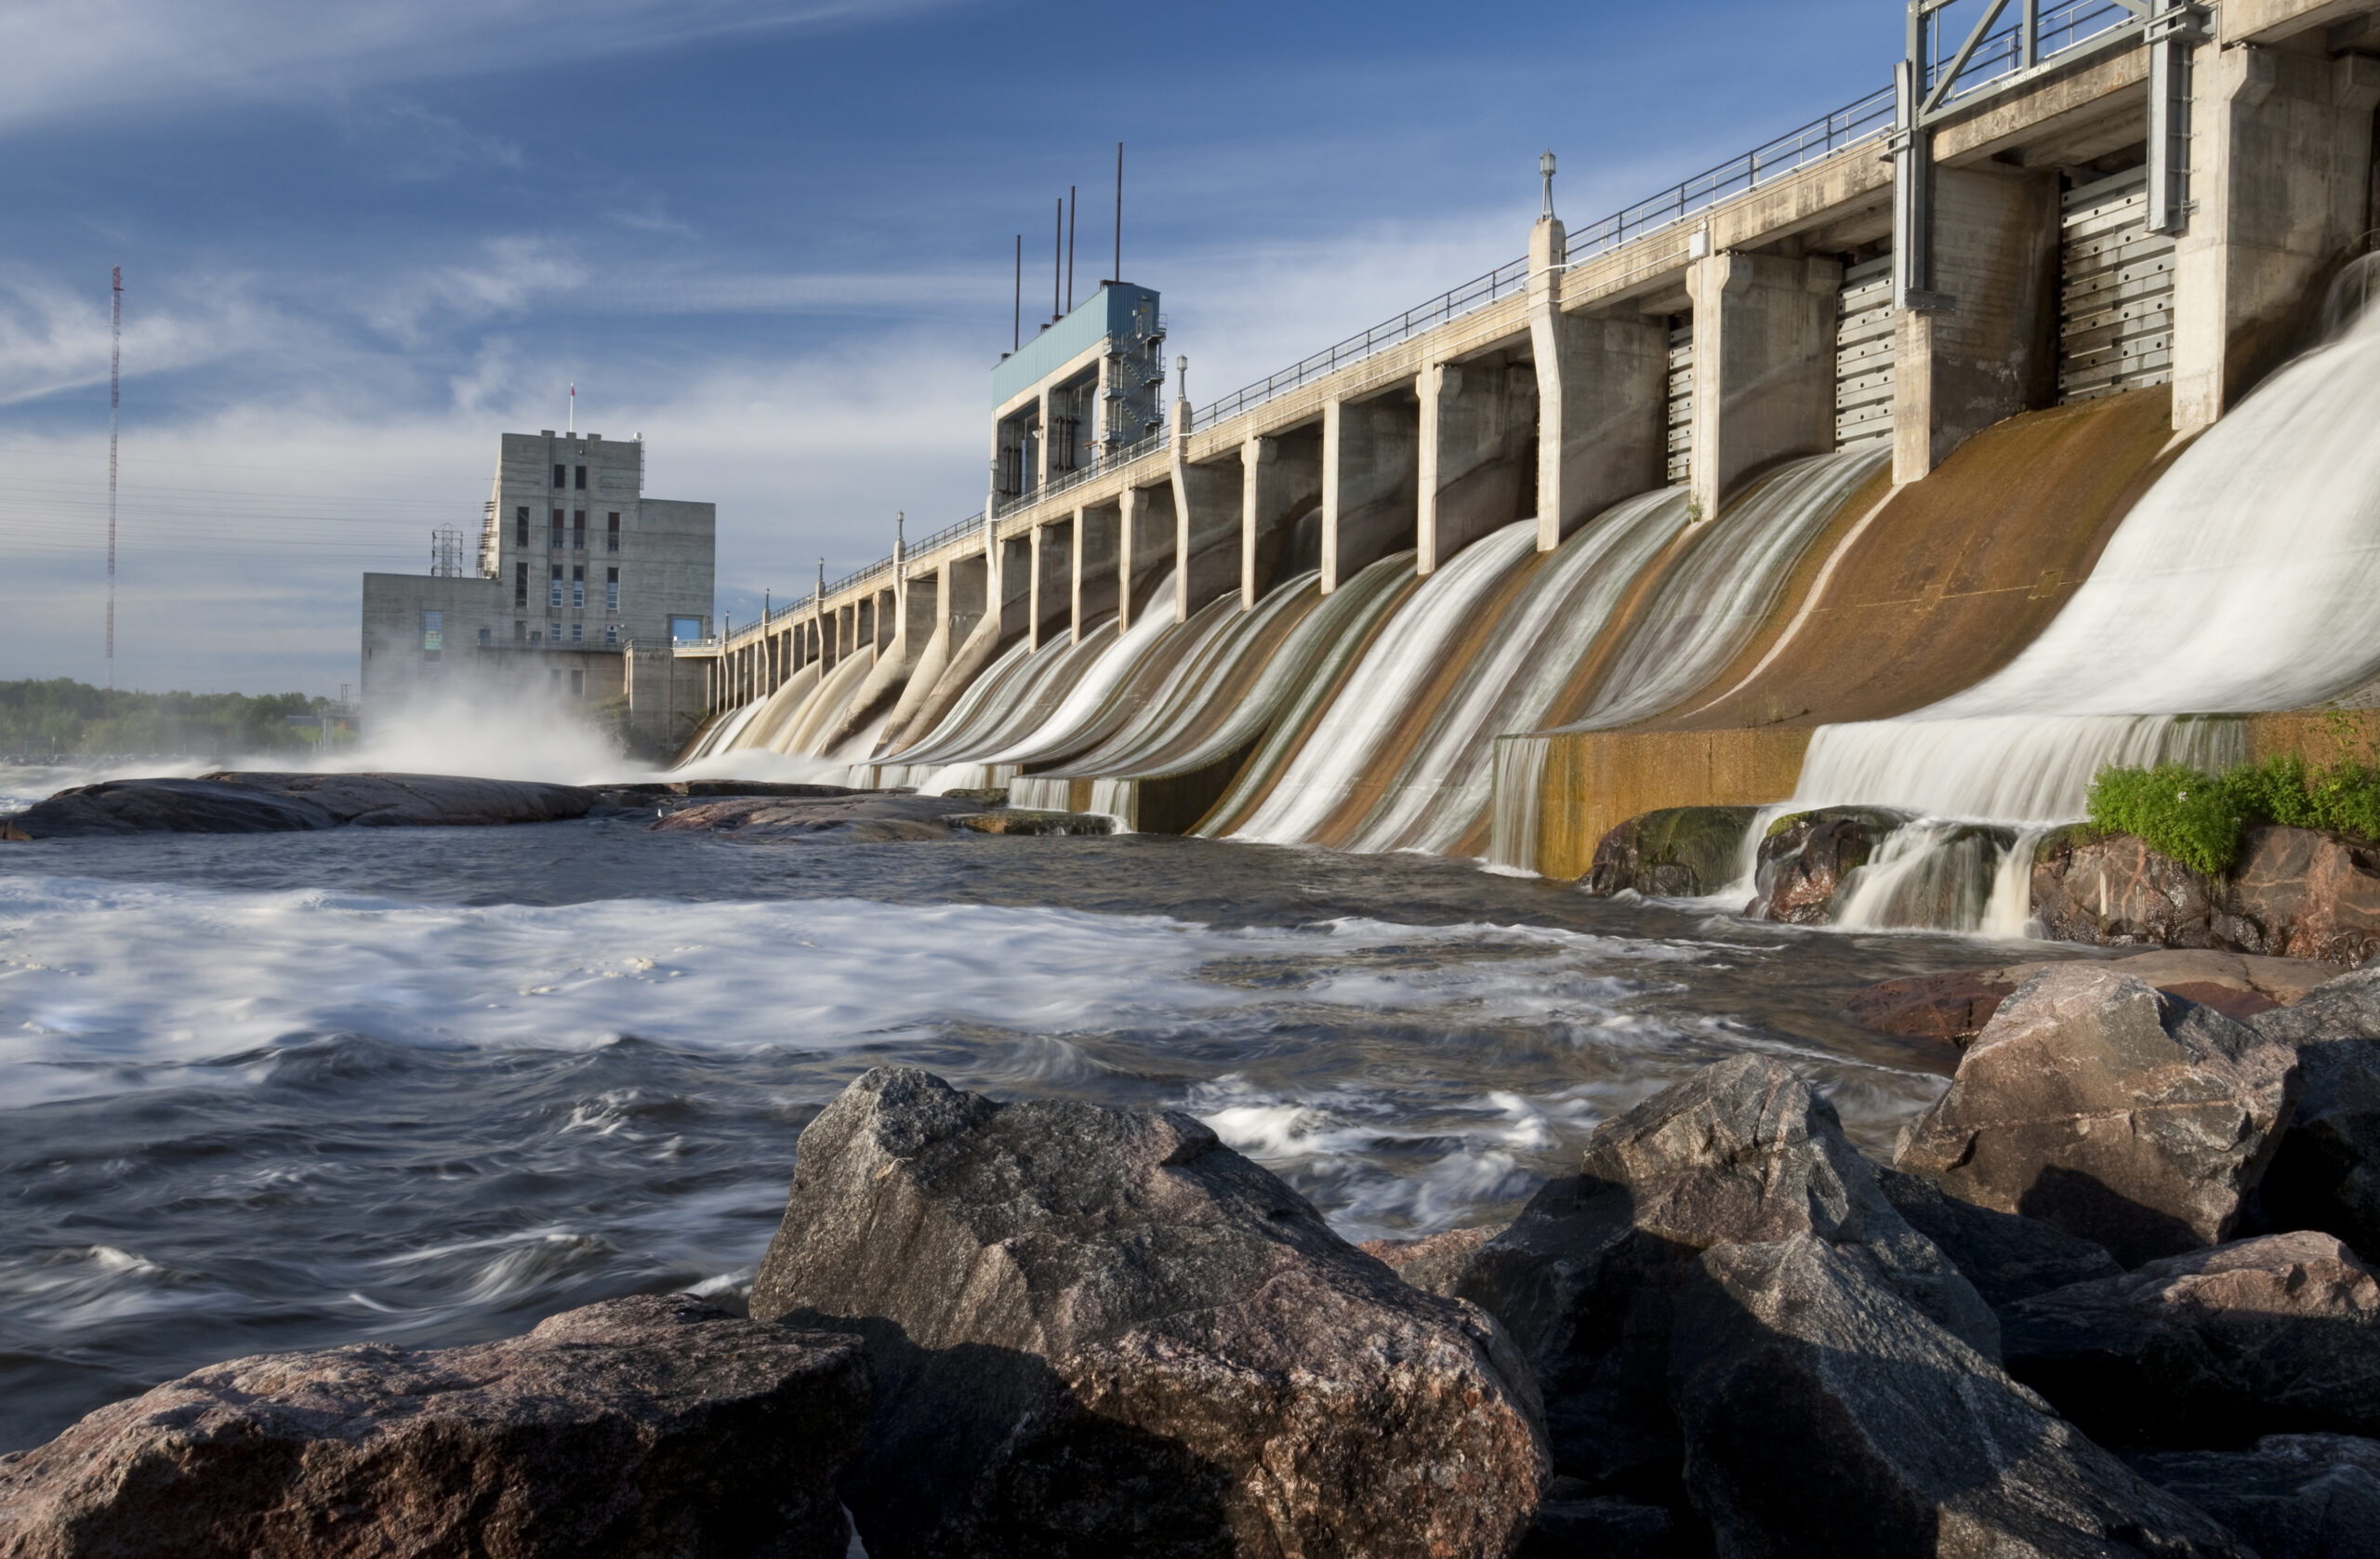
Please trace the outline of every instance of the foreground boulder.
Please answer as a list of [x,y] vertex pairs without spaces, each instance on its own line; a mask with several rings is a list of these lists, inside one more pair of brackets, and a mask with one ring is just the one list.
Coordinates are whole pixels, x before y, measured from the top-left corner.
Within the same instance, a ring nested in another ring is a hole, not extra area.
[[2124,1270],[2103,1247],[2033,1219],[1975,1205],[1948,1195],[1932,1182],[1891,1169],[1879,1169],[1878,1182],[1888,1200],[1912,1226],[1934,1242],[1995,1310],[2019,1300],[2080,1283],[2120,1275]]
[[1583,885],[1587,893],[1602,897],[1627,891],[1656,896],[1699,896],[1717,892],[1737,881],[1746,834],[1756,818],[1758,808],[1706,806],[1664,809],[1630,818],[1607,833],[1598,844]]
[[2334,1236],[2308,1231],[2250,1239],[2150,1263],[2135,1272],[2052,1291],[2016,1302],[2002,1312],[2007,1367],[2095,1436],[2116,1443],[2224,1444],[2263,1433],[2303,1432],[2380,1433],[2380,1286],[2368,1267]]
[[1401,1280],[1426,1292],[1451,1297],[1474,1254],[1497,1231],[1474,1228],[1452,1230],[1412,1239],[1377,1239],[1363,1241],[1358,1248],[1385,1263]]
[[1997,1352],[1997,1323],[1971,1285],[1884,1198],[1871,1168],[1844,1138],[1832,1108],[1780,1062],[1750,1055],[1717,1064],[1598,1127],[1585,1149],[1580,1176],[1550,1182],[1514,1222],[1474,1255],[1455,1291],[1497,1315],[1530,1359],[1543,1390],[1556,1471],[1601,1491],[1673,1501],[1682,1444],[1668,1396],[1672,1320],[1684,1293],[1702,1286],[1698,1255],[1720,1244],[1778,1242],[1802,1234],[1856,1251],[1859,1269],[1988,1354]]
[[2144,1482],[2067,1424],[1994,1364],[1998,1328],[1970,1285],[1895,1209],[1822,1100],[1780,1063],[1746,1056],[1712,1066],[1597,1129],[1577,1180],[1554,1183],[1474,1260],[1459,1291],[1490,1305],[1532,1353],[1542,1373],[1566,1512],[1595,1496],[1691,1511],[1695,1536],[1673,1548],[1731,1556],[1884,1553],[2235,1554],[2236,1545],[2208,1518]]
[[2152,850],[2135,836],[2065,829],[2046,839],[2035,856],[2031,891],[2034,916],[2054,939],[2107,945],[2154,944],[2351,963],[2380,954],[2380,851],[2333,833],[2262,824],[2243,829],[2238,859],[2226,876],[2208,878]]
[[2347,1435],[2268,1435],[2250,1449],[2231,1451],[2182,1450],[2152,1451],[2133,1455],[2133,1466],[2149,1480],[2216,1518],[2256,1550],[2259,1559],[2362,1559],[2373,1552],[2380,1527],[2380,1442]]
[[953,1554],[1503,1555],[1513,1552],[1534,1514],[1545,1459],[1528,1373],[1485,1315],[1412,1288],[1330,1232],[1307,1202],[1189,1116],[1046,1101],[1000,1105],[914,1069],[874,1069],[858,1079],[801,1133],[790,1204],[752,1290],[754,1316],[851,1328],[866,1336],[880,1394],[863,1453],[842,1486],[869,1552],[879,1559]]
[[0,1458],[0,1555],[20,1559],[143,1555],[152,1559],[387,1559],[469,1554],[494,1559],[694,1556],[842,1559],[849,1530],[831,1485],[865,1424],[869,1400],[864,1356],[853,1340],[756,1325],[684,1298],[635,1297],[553,1316],[522,1339],[422,1352],[369,1344],[221,1364],[90,1415],[46,1446]]
[[1857,1252],[1805,1233],[1780,1242],[1714,1247],[1699,1259],[1706,1283],[1686,1296],[1672,1361],[1688,1491],[1726,1559],[1795,1559],[1813,1554],[2071,1554],[2245,1555],[2228,1532],[2199,1511],[2148,1483],[1875,1277]]
[[2290,1009],[2259,1015],[2252,1024],[2260,1033],[2297,1048],[2303,1087],[2292,1121],[2259,1190],[2259,1222],[2271,1229],[2313,1228],[2338,1235],[2369,1260],[2380,1260],[2380,969],[2364,969],[2328,981]]
[[2277,1144],[2299,1088],[2295,1051],[2207,1008],[2161,993],[2138,978],[2090,964],[2048,967],[2017,988],[1962,1057],[1950,1089],[1902,1134],[1896,1168],[1936,1180],[1953,1196],[1997,1210],[2025,1214],[2099,1244],[2128,1265],[2228,1238]]
[[218,772],[194,779],[138,779],[105,782],[65,789],[0,824],[0,838],[26,840],[146,833],[249,833],[311,830],[340,826],[474,826],[566,820],[584,816],[598,799],[595,792],[575,786],[468,777],[404,774]]

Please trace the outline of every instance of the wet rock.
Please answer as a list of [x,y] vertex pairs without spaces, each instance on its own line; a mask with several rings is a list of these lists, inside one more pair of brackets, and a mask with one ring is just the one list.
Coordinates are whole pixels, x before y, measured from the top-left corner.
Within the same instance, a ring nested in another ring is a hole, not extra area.
[[1877,1170],[1878,1182],[1885,1196],[1911,1224],[1936,1244],[1995,1311],[2018,1300],[2075,1284],[2120,1275],[2123,1269],[2103,1247],[2033,1219],[1978,1206],[1949,1196],[1930,1181],[1887,1169]]
[[1628,890],[1657,896],[1699,896],[1719,892],[1737,880],[1746,833],[1757,816],[1756,807],[1707,806],[1663,809],[1631,818],[1611,830],[1599,842],[1583,886],[1592,896],[1606,896]]
[[2228,1238],[2276,1146],[2298,1090],[2295,1052],[2202,1006],[2160,993],[2141,980],[2093,964],[2047,968],[2019,986],[1962,1056],[1949,1090],[1903,1131],[1895,1167],[1936,1180],[1954,1196],[2002,1211],[2022,1213],[2105,1246],[2121,1262],[2135,1263]]
[[2380,1433],[2380,1281],[2334,1236],[2306,1231],[2245,1240],[2149,1263],[2136,1271],[2035,1296],[2002,1311],[2007,1367],[2094,1436],[2113,1442],[2198,1445],[2232,1443],[2263,1432]]
[[453,776],[366,773],[331,774],[226,771],[190,779],[141,779],[112,781],[62,791],[11,819],[6,838],[28,839],[155,832],[240,833],[311,830],[348,825],[366,826],[471,826],[553,821],[582,817],[598,799],[596,792],[574,786]]
[[[1845,1005],[1845,1013],[1872,1032],[1943,1040],[1962,1046],[1973,1039],[2016,985],[2055,963],[2045,959],[1989,970],[1916,976],[1880,982],[1856,992]],[[2241,1020],[2294,1002],[2331,976],[2330,969],[2320,963],[2210,950],[2163,950],[2129,956],[2100,966],[2133,974],[2159,988]]]
[[2261,1559],[2369,1559],[2380,1530],[2380,1442],[2347,1435],[2268,1435],[2247,1451],[2174,1450],[2140,1452],[2129,1459],[2143,1476],[2215,1517],[2254,1548]]
[[999,1104],[913,1069],[874,1069],[858,1079],[803,1130],[787,1213],[754,1283],[753,1315],[855,1329],[866,1338],[879,1385],[879,1409],[843,1493],[878,1559],[924,1555],[1358,1553],[1379,1555],[1509,1554],[1535,1512],[1544,1456],[1527,1370],[1485,1315],[1410,1288],[1332,1233],[1304,1200],[1190,1116],[1049,1101]]
[[1473,1254],[1497,1232],[1491,1228],[1454,1229],[1415,1239],[1377,1239],[1361,1242],[1357,1248],[1383,1262],[1399,1278],[1410,1286],[1443,1297],[1451,1297]]
[[1006,807],[1010,800],[1011,786],[1002,786],[984,787],[949,789],[942,793],[948,799],[968,801],[982,810],[995,810]]
[[2015,983],[1998,978],[1995,971],[1955,971],[1883,981],[1856,992],[1844,1004],[1845,1014],[1871,1032],[1937,1040],[1963,1046],[1978,1035],[2007,996],[2016,989]]
[[1724,1556],[1745,1559],[1820,1554],[2074,1554],[2246,1555],[2230,1536],[2205,1515],[2135,1474],[1983,1357],[1893,1292],[1857,1250],[1803,1233],[1777,1242],[1713,1247],[1699,1259],[1703,1282],[1683,1302],[1672,1363],[1687,1491]]
[[1756,897],[1746,912],[1753,918],[1794,924],[1826,924],[1832,918],[1831,902],[1852,872],[1868,862],[1886,836],[1911,820],[1906,814],[1873,809],[1823,809],[1776,819],[1757,849]]
[[263,772],[218,772],[204,778],[301,799],[323,808],[345,824],[362,826],[481,826],[570,820],[585,815],[595,799],[594,792],[578,786],[457,776],[391,773],[315,773]]
[[2036,856],[2031,891],[2034,916],[2054,939],[2112,945],[2150,945],[2209,948],[2343,963],[2359,962],[2380,952],[2380,851],[2328,832],[2257,825],[2242,831],[2240,858],[2227,876],[2209,879],[2149,849],[2144,841],[2128,835],[2097,836],[2086,829],[2065,829],[2044,840]]
[[0,823],[0,838],[17,841],[160,832],[191,833],[252,833],[318,830],[339,826],[341,820],[311,801],[211,780],[165,778],[102,782],[63,790]]
[[1478,1250],[1456,1289],[1501,1320],[1539,1373],[1557,1473],[1584,1480],[1593,1490],[1671,1503],[1682,1446],[1668,1394],[1672,1325],[1681,1296],[1700,1284],[1698,1253],[1720,1244],[1779,1241],[1801,1234],[1852,1251],[1864,1271],[1988,1354],[1997,1353],[1997,1321],[1944,1254],[1902,1218],[1878,1186],[1873,1169],[1848,1143],[1831,1107],[1780,1062],[1749,1055],[1713,1064],[1597,1128],[1584,1152],[1581,1176],[1550,1182],[1510,1227]]
[[1114,831],[1114,819],[1102,815],[1047,811],[1004,810],[964,813],[951,819],[955,826],[973,832],[993,835],[1081,836],[1107,836]]
[[864,838],[947,839],[952,819],[971,810],[968,803],[903,793],[852,790],[837,796],[814,798],[785,797],[737,798],[711,800],[676,810],[651,825],[651,831],[719,833],[754,839],[796,838],[841,830]]
[[725,1555],[842,1559],[849,1530],[831,1486],[865,1425],[869,1397],[863,1351],[851,1340],[746,1322],[686,1298],[634,1297],[556,1315],[522,1339],[429,1352],[367,1344],[222,1363],[90,1415],[46,1446],[0,1458],[0,1553],[15,1559],[139,1554],[152,1559],[389,1559],[468,1554],[497,1559]]

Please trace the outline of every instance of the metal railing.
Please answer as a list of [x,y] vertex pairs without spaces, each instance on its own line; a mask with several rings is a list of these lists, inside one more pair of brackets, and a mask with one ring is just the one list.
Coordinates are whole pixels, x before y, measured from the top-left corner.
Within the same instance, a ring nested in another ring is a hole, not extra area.
[[1855,102],[1681,182],[1670,189],[1567,235],[1567,260],[1571,266],[1694,217],[1727,200],[1889,130],[1895,118],[1895,90],[1887,86]]
[[[2030,59],[2027,59],[2025,19],[2020,14],[2003,27],[1982,37],[1939,99],[1944,107],[1993,84],[2141,20],[2141,11],[2116,0],[2075,0],[2071,5],[2041,10],[2035,23]],[[1937,25],[1928,30],[1935,52],[1925,60],[1922,88],[1930,96],[1957,59],[1944,51],[1951,37]]]
[[1525,256],[1476,278],[1212,403],[1194,413],[1193,427],[1207,428],[1399,344],[1507,296],[1526,289],[1529,263]]
[[[1102,459],[1095,451],[1092,464],[1059,474],[1034,491],[998,498],[995,512],[1004,514],[1046,499],[1128,466],[1163,448],[1168,441],[1168,431],[1161,429]],[[981,523],[980,511],[975,522]]]

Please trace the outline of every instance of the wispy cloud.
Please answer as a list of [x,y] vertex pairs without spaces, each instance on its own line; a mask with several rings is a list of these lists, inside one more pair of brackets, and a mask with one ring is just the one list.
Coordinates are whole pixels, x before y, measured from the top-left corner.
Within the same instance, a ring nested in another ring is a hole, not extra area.
[[275,101],[339,97],[384,83],[469,75],[518,68],[529,58],[549,64],[641,49],[676,46],[726,35],[880,20],[950,0],[19,0],[0,10],[0,128],[134,105],[151,109],[193,99],[258,99]]

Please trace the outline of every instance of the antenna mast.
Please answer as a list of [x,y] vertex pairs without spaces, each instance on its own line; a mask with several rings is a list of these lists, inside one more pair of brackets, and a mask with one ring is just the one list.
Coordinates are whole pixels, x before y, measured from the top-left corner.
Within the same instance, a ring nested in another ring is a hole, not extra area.
[[1123,281],[1120,263],[1120,242],[1123,196],[1123,143],[1119,140],[1117,150],[1117,165],[1114,272],[1112,279],[1119,284]]
[[118,455],[120,389],[120,354],[122,299],[121,268],[116,266],[112,272],[111,416],[109,477],[105,646],[107,689],[111,702],[113,687],[113,628],[116,586]]

